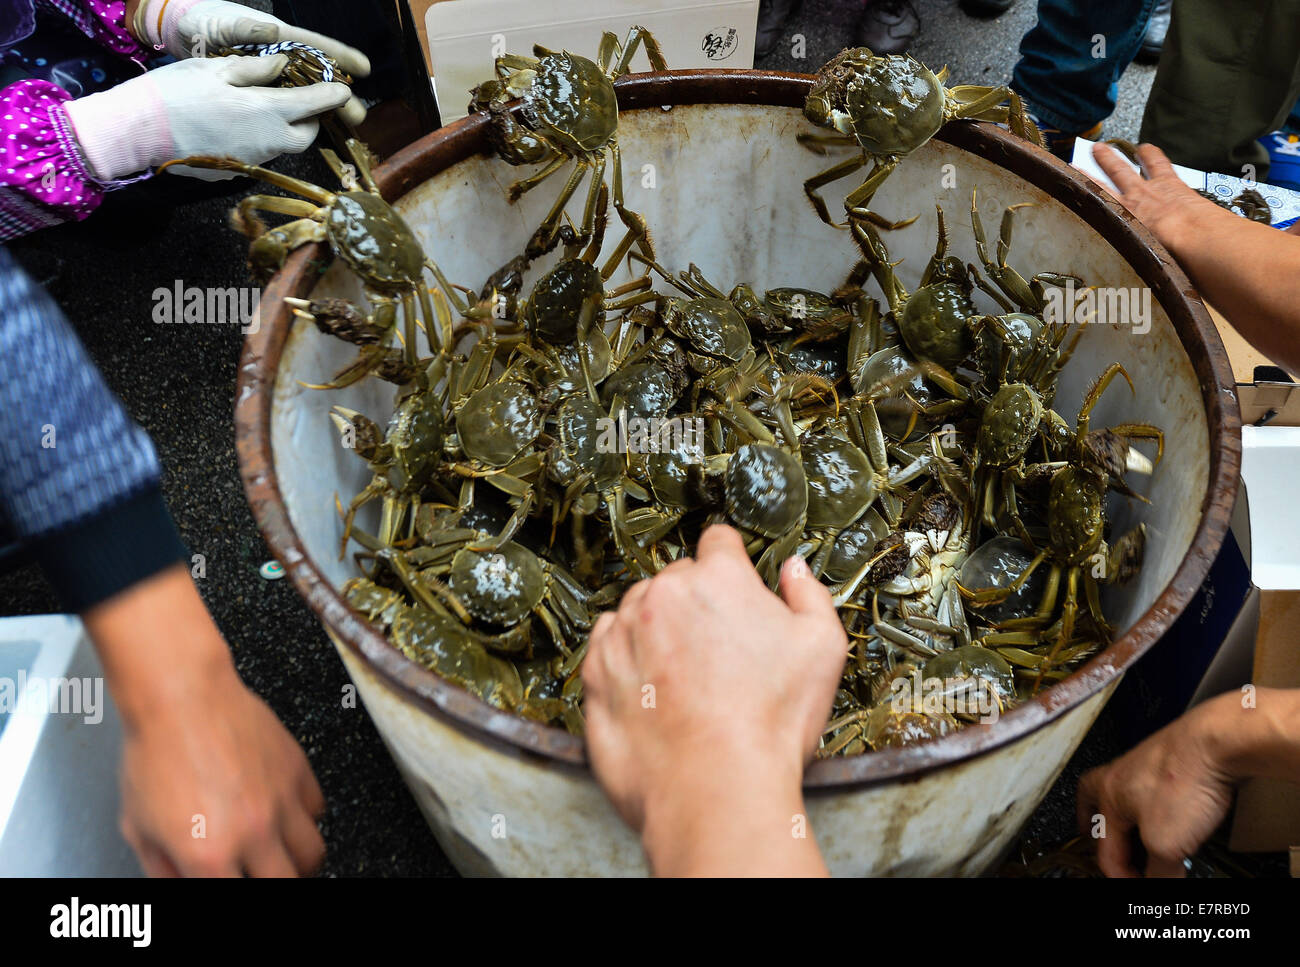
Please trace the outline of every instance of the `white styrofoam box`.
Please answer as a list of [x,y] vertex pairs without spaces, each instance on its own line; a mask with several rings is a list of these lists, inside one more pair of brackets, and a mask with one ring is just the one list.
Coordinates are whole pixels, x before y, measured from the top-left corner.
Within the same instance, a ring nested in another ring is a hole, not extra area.
[[[693,4],[674,0],[603,0],[598,4],[566,0],[538,3],[534,0],[412,0],[412,16],[422,21],[435,96],[444,125],[465,116],[471,88],[493,76],[495,57],[502,53],[532,55],[533,44],[595,58],[603,31],[614,32],[622,42],[633,25],[645,26],[660,44],[669,68],[752,68],[758,0],[707,0]],[[650,70],[643,47],[629,64],[633,71]]]
[[1243,454],[1242,475],[1250,494],[1251,556],[1253,583],[1262,590],[1300,590],[1300,502],[1297,498],[1297,482],[1300,477],[1300,427],[1243,426],[1242,431]]
[[[65,615],[0,618],[0,836],[0,876],[139,876],[140,867],[118,828],[118,771],[122,739],[121,721],[103,682],[103,670],[78,617]],[[69,682],[82,687],[65,690]]]

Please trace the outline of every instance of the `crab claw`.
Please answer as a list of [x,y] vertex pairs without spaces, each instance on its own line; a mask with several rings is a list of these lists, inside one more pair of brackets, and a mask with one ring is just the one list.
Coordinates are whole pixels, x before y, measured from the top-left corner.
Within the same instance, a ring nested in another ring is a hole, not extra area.
[[383,434],[378,425],[358,411],[336,404],[328,415],[339,432],[342,446],[356,451],[359,456],[368,461],[374,456],[383,439]]
[[1133,472],[1149,475],[1154,472],[1154,466],[1153,462],[1136,448],[1129,448],[1126,458],[1126,471]]

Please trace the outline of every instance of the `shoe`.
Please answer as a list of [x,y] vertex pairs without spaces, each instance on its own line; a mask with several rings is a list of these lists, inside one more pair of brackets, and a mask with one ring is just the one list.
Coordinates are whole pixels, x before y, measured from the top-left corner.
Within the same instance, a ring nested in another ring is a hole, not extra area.
[[918,36],[920,29],[920,18],[908,0],[866,0],[858,26],[856,40],[857,46],[866,47],[879,56],[905,53]]
[[801,6],[801,0],[760,0],[755,39],[755,58],[764,57],[771,53],[780,39],[788,22],[798,11]]
[[1044,123],[1029,112],[1029,118],[1038,128],[1042,136],[1046,150],[1050,153],[1068,163],[1072,160],[1076,139],[1081,137],[1091,141],[1098,141],[1102,133],[1102,123],[1100,122],[1083,132],[1068,133]]
[[1258,139],[1268,152],[1270,161],[1268,180],[1269,184],[1300,192],[1300,136],[1278,131]]
[[1142,62],[1158,62],[1169,27],[1171,18],[1172,0],[1159,0],[1151,15],[1140,47],[1136,59]]
[[962,10],[967,13],[979,17],[996,17],[1009,10],[1014,4],[1015,0],[961,0],[960,5]]

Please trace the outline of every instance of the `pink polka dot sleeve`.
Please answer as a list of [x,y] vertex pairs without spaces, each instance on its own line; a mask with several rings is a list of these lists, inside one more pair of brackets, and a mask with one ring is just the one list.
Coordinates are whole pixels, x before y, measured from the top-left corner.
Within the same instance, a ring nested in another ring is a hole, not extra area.
[[90,13],[92,18],[89,24],[92,37],[101,45],[116,53],[142,62],[147,53],[146,48],[132,37],[125,24],[125,0],[81,0],[81,4]]
[[0,242],[47,226],[86,217],[101,203],[104,187],[91,178],[61,106],[72,98],[68,93],[50,82],[25,79],[0,90]]

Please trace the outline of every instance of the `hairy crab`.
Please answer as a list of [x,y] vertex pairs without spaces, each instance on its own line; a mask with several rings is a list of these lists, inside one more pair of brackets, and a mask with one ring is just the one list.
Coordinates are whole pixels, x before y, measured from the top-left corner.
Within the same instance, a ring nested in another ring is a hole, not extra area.
[[[488,110],[492,120],[493,142],[499,157],[512,165],[543,164],[539,171],[509,186],[509,198],[514,201],[558,172],[571,159],[575,167],[552,207],[526,247],[526,257],[534,257],[550,250],[560,241],[563,211],[589,172],[592,179],[579,229],[563,240],[586,242],[593,234],[598,198],[608,164],[612,166],[612,192],[614,208],[644,254],[654,257],[643,220],[624,206],[621,156],[617,139],[618,107],[612,80],[626,73],[637,49],[644,45],[653,70],[667,69],[661,52],[652,35],[642,27],[633,26],[622,44],[612,32],[603,34],[596,61],[565,51],[555,52],[535,45],[533,57],[508,53],[496,59],[496,77],[471,91],[470,112]],[[506,105],[522,96],[523,102],[517,118]]]
[[1041,147],[1041,137],[1017,94],[1007,87],[945,86],[946,68],[934,73],[909,55],[876,55],[864,47],[844,50],[820,69],[804,107],[804,115],[817,126],[834,130],[836,135],[800,134],[799,141],[819,152],[828,144],[857,146],[859,153],[804,181],[804,190],[822,220],[835,225],[819,189],[870,164],[872,168],[861,185],[848,195],[844,203],[852,219],[869,219],[884,228],[902,227],[908,222],[890,222],[867,208],[876,191],[901,160],[930,140],[947,121],[960,118],[1006,122],[1015,134]]

